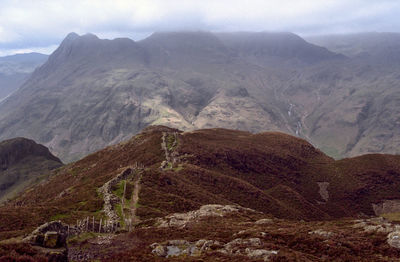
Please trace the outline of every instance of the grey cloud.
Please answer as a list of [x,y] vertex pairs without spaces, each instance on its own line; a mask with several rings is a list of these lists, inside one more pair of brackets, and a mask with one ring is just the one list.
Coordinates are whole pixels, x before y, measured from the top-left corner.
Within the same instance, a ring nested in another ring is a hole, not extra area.
[[91,32],[103,37],[119,37],[124,36],[136,39],[141,38],[155,31],[199,30],[222,31],[289,31],[303,35],[359,32],[364,31],[400,31],[400,21],[397,17],[400,12],[400,2],[393,0],[372,1],[366,0],[261,0],[201,0],[139,0],[135,1],[111,0],[71,0],[67,1],[55,0],[42,0],[38,1],[22,0],[18,1],[4,0],[0,2],[0,50],[46,47],[59,43],[67,33],[74,31],[81,34]]

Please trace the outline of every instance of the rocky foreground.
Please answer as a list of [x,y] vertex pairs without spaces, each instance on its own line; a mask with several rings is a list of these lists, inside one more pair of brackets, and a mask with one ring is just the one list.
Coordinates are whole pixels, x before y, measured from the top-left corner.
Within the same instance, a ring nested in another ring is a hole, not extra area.
[[[131,232],[106,233],[80,232],[70,229],[58,222],[48,223],[37,229],[22,241],[24,249],[17,243],[2,244],[0,250],[2,261],[12,257],[21,259],[28,255],[38,261],[98,261],[262,261],[397,261],[400,257],[400,225],[396,225],[382,218],[317,222],[294,221],[272,218],[251,209],[230,205],[204,205],[199,210],[173,214],[159,219],[144,221]],[[7,253],[12,249],[12,253]],[[27,247],[28,242],[31,246]]]

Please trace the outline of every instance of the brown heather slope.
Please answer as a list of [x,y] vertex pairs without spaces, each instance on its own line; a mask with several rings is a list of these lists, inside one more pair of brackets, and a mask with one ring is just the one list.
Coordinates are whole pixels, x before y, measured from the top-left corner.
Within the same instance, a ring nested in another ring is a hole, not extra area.
[[[246,132],[223,129],[208,129],[182,133],[178,130],[160,126],[154,126],[148,128],[128,141],[102,150],[88,156],[59,170],[45,182],[29,189],[17,199],[0,208],[0,238],[6,238],[28,232],[38,225],[50,220],[58,219],[71,224],[86,216],[106,217],[102,211],[103,201],[98,189],[105,183],[128,167],[139,163],[145,166],[141,179],[137,214],[142,221],[176,212],[181,212],[198,209],[201,205],[213,203],[222,204],[238,204],[280,218],[314,220],[322,220],[363,215],[374,215],[371,204],[388,199],[400,199],[400,156],[382,155],[370,155],[337,161],[327,156],[304,140],[281,133],[267,133],[253,134]],[[166,163],[164,170],[160,169],[161,164],[165,159],[165,153],[161,146],[163,133],[166,137],[166,147],[170,153],[172,163]],[[327,189],[329,198],[325,202],[320,193],[319,182],[329,182]],[[176,134],[177,144],[172,141]]]

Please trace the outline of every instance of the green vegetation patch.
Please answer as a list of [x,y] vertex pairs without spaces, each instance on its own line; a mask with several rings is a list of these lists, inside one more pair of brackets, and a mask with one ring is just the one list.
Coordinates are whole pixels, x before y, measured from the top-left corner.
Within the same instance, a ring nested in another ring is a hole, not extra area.
[[400,212],[395,212],[393,213],[389,213],[381,214],[381,217],[383,217],[391,221],[396,222],[400,222]]
[[173,143],[176,141],[175,140],[175,136],[172,134],[168,134],[166,138],[166,144],[169,151],[174,150],[177,145]]
[[86,232],[72,237],[68,239],[68,244],[78,244],[90,239],[92,239],[102,234],[98,233],[90,232]]
[[70,214],[57,214],[52,216],[51,215],[50,220],[52,220],[52,221],[64,219],[70,217]]
[[114,194],[120,198],[124,197],[123,196],[125,183],[126,183],[126,180],[123,180],[121,181],[117,184],[114,186],[113,187],[113,192],[112,190],[113,194]]
[[176,167],[172,169],[176,172],[182,171],[181,170],[183,169],[183,165],[181,164],[180,164]]
[[121,219],[122,220],[123,220],[122,217],[123,219],[122,214],[122,208],[121,204],[117,204],[116,203],[115,208],[117,214]]

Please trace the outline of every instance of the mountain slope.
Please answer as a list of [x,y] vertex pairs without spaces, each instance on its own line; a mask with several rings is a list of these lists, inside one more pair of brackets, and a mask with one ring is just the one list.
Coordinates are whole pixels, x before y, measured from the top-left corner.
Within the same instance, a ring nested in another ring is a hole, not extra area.
[[46,60],[48,56],[43,54],[35,53],[30,53],[26,54],[19,54],[10,56],[0,57],[0,101],[15,91],[28,77],[34,70],[34,69],[43,64]]
[[27,187],[43,179],[45,175],[54,169],[63,166],[60,160],[51,154],[47,148],[38,144],[31,140],[23,138],[14,138],[16,139],[7,140],[0,142],[0,202],[3,202],[14,197]]

